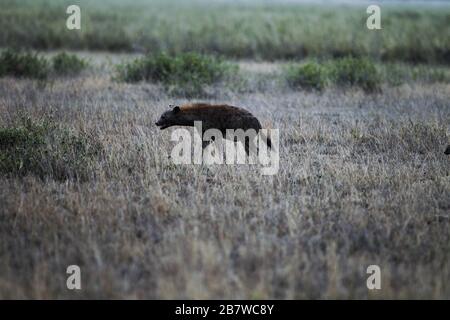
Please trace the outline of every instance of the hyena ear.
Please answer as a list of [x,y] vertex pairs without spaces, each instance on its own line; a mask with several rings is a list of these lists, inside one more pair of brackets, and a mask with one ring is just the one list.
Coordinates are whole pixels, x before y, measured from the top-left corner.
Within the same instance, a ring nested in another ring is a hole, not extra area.
[[180,107],[179,106],[175,106],[173,109],[173,113],[175,114],[179,112],[180,112]]

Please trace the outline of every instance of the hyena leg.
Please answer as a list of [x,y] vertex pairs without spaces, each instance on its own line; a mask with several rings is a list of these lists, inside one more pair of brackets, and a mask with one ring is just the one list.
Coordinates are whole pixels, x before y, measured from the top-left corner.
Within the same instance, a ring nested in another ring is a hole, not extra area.
[[246,153],[249,158],[249,163],[253,163],[253,159],[251,159],[255,156],[257,156],[257,151],[258,153],[257,147],[254,142],[255,141],[250,141],[250,139],[245,139],[244,147]]

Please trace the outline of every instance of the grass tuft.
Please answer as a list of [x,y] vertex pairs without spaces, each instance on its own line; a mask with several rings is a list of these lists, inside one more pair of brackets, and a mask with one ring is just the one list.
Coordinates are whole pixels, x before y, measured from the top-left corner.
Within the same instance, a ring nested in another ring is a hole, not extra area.
[[329,66],[330,70],[329,70],[331,79],[335,84],[342,87],[357,86],[368,92],[375,92],[381,90],[381,77],[374,63],[370,60],[366,58],[360,58],[346,57],[333,61]]
[[78,57],[74,54],[69,54],[65,52],[62,52],[52,58],[52,63],[54,72],[58,75],[74,75],[78,74],[86,68],[88,64],[85,60]]
[[344,57],[342,58],[331,60],[321,65],[315,62],[310,62],[299,65],[293,64],[286,68],[283,75],[291,88],[296,89],[300,88],[305,89],[323,90],[329,84],[333,84],[339,87],[358,87],[367,92],[377,92],[381,90],[381,85],[383,81],[382,73],[379,72],[374,62],[367,58]]
[[61,127],[49,119],[33,120],[28,117],[23,117],[15,126],[0,128],[0,173],[11,176],[20,177],[30,174],[37,176],[43,179],[50,178],[60,181],[69,179],[84,180],[88,177],[89,169],[93,164],[95,158],[101,150],[101,145],[95,137],[86,132],[76,132],[65,127]]
[[285,76],[289,86],[294,89],[301,88],[319,90],[319,91],[325,88],[328,80],[325,68],[319,64],[314,62],[310,62],[302,65],[291,65],[287,68],[285,72]]
[[118,66],[118,79],[126,82],[147,81],[160,83],[166,87],[170,93],[178,95],[184,95],[189,97],[196,96],[201,96],[205,94],[205,87],[216,83],[224,79],[234,71],[237,70],[237,67],[219,58],[195,53],[186,53],[174,56],[162,53],[161,54],[151,55],[141,58],[136,59],[130,63],[124,64]]
[[5,76],[20,77],[43,80],[48,79],[50,75],[67,76],[72,76],[78,74],[88,66],[88,64],[85,60],[78,57],[74,54],[69,54],[65,52],[59,53],[50,60],[37,53],[28,52],[24,52],[12,49],[6,49],[0,53],[0,77]]
[[22,77],[40,79],[46,79],[48,76],[50,71],[50,67],[48,62],[45,58],[41,57],[35,53],[26,52],[22,52],[10,49],[7,49],[0,53],[0,77],[5,76]]

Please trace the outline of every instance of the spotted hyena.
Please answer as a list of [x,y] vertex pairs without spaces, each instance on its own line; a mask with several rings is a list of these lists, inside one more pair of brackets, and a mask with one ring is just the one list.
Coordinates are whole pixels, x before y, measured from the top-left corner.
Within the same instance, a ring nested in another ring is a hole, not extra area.
[[[173,126],[194,126],[194,122],[201,121],[202,125],[202,135],[209,129],[215,129],[219,130],[224,138],[227,138],[226,131],[228,129],[236,130],[241,129],[245,131],[252,129],[257,133],[263,128],[257,118],[248,111],[242,108],[226,105],[215,105],[203,103],[194,103],[180,106],[175,106],[174,108],[163,113],[160,118],[155,124],[163,129]],[[245,150],[248,155],[250,140],[245,140]],[[266,142],[268,147],[272,148],[272,141],[267,137]],[[203,148],[204,148],[212,141],[203,141]]]

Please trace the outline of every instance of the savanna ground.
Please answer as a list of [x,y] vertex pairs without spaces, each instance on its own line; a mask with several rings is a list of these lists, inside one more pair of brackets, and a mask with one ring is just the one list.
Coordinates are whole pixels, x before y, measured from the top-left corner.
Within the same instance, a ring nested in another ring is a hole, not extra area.
[[[365,9],[300,6],[238,5],[234,6],[192,6],[180,10],[178,4],[143,13],[141,0],[124,13],[117,0],[103,10],[98,3],[92,25],[86,24],[87,32],[66,38],[55,13],[28,1],[20,5],[6,0],[3,12],[28,18],[2,28],[1,46],[30,46],[49,59],[62,49],[70,49],[90,63],[80,74],[60,76],[51,74],[44,79],[5,75],[0,80],[0,298],[262,298],[293,299],[304,298],[450,298],[450,158],[443,153],[449,141],[450,97],[448,33],[450,12],[447,7],[436,9],[392,8],[386,12],[384,30],[376,36],[354,22],[365,22]],[[223,166],[174,165],[169,156],[174,143],[170,141],[170,130],[161,131],[153,124],[168,105],[196,101],[220,102],[245,107],[260,119],[264,127],[280,129],[280,169],[275,176],[262,176],[258,166]],[[141,56],[132,49],[144,45],[175,54],[198,49],[201,53],[220,54],[238,67],[239,78],[203,85],[201,94],[187,97],[170,91],[164,84],[146,81],[128,83],[117,78],[116,64]],[[342,86],[332,81],[320,90],[289,86],[284,76],[290,60],[317,59],[319,64],[347,55],[370,55],[377,67],[376,90],[364,90],[357,85]],[[66,266],[74,264],[81,266],[82,291],[71,291],[66,289]],[[382,274],[382,290],[367,290],[367,265],[379,264]],[[119,42],[130,43],[117,52],[91,52],[87,50],[118,50],[98,45]],[[147,20],[161,27],[148,29],[153,40],[139,38]],[[329,38],[330,27],[349,31]],[[198,42],[186,41],[188,32],[198,35]],[[295,13],[303,15],[299,23],[309,29],[297,27]],[[197,10],[209,10],[213,17],[199,14]],[[116,23],[112,32],[108,27],[112,18]],[[336,25],[325,18],[340,20]]]

